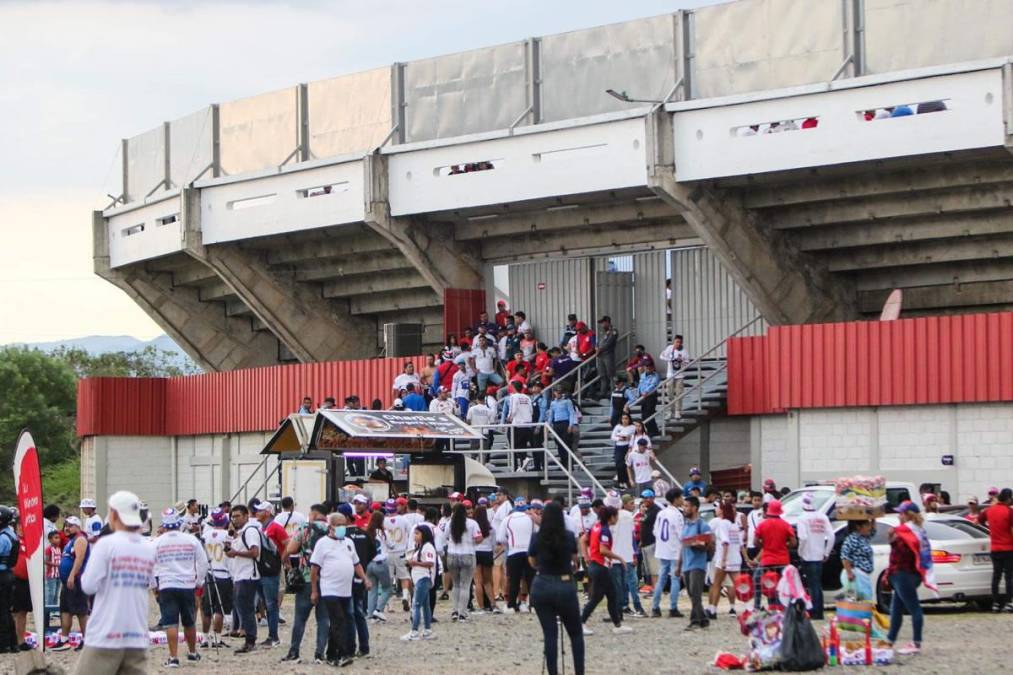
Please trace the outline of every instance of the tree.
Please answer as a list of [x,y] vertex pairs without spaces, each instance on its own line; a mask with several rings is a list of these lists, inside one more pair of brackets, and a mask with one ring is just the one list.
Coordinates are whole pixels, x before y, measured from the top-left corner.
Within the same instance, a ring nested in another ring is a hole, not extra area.
[[83,349],[62,347],[52,352],[53,356],[69,365],[78,377],[169,377],[194,374],[200,372],[198,367],[188,357],[180,357],[174,353],[149,346],[140,351],[134,352],[111,352],[93,355]]
[[75,457],[77,446],[74,429],[76,397],[76,377],[74,371],[64,362],[39,351],[13,347],[0,348],[0,499],[9,502],[13,494],[13,477],[8,468],[12,466],[14,445],[19,432],[26,427],[30,428],[38,448],[41,462],[45,467]]

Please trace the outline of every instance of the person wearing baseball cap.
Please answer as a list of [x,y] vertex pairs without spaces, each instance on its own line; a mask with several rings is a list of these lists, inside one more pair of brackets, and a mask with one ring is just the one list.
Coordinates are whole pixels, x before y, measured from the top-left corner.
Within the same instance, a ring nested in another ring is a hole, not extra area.
[[354,514],[352,518],[355,526],[365,531],[369,524],[371,513],[369,509],[370,503],[369,497],[365,494],[359,493],[352,498],[352,505],[354,510]]
[[507,307],[507,303],[502,299],[497,301],[497,311],[494,317],[494,321],[499,328],[505,328],[508,323],[509,323],[511,315]]
[[763,483],[763,495],[762,499],[764,504],[768,504],[771,500],[778,499],[780,495],[777,489],[775,481],[770,478],[766,478]]
[[97,505],[95,500],[90,498],[83,498],[80,503],[80,508],[83,515],[82,522],[82,528],[91,543],[94,543],[102,529],[103,525],[103,519],[96,513]]
[[[64,521],[64,526],[69,542],[63,547],[60,569],[62,584],[60,596],[61,628],[62,640],[51,649],[55,651],[64,651],[71,648],[66,636],[70,634],[73,617],[77,617],[80,630],[84,636],[91,605],[90,599],[82,589],[81,578],[87,567],[90,555],[90,546],[88,536],[84,531],[82,521],[75,516],[68,516]],[[138,506],[138,518],[141,511]]]
[[[1013,613],[1013,511],[1010,506],[1013,499],[1013,491],[1007,488],[1000,491],[995,497],[995,502],[980,512],[975,521],[989,530],[990,544],[990,554],[993,571],[991,582],[992,603],[992,612],[1004,611]],[[1006,583],[1006,596],[999,594],[1000,582],[1004,576]]]
[[813,492],[809,491],[804,494],[802,499],[803,513],[797,521],[798,553],[801,563],[800,571],[813,604],[811,616],[814,620],[823,620],[823,564],[829,557],[835,545],[835,534],[829,519],[823,512],[816,509]]
[[160,610],[160,625],[166,632],[169,657],[162,665],[168,668],[178,668],[180,664],[178,656],[178,627],[181,623],[188,649],[187,660],[196,663],[201,657],[196,648],[196,622],[195,589],[203,588],[208,570],[208,558],[200,542],[186,530],[186,520],[172,509],[163,514],[161,526],[164,531],[153,542],[155,557],[154,575],[157,581],[157,599]]
[[702,474],[699,468],[695,467],[692,467],[689,472],[690,480],[683,485],[683,490],[688,493],[695,488],[699,490],[700,495],[704,495],[707,490],[707,485],[706,481],[702,480]]
[[[113,532],[99,540],[91,549],[88,564],[80,578],[80,587],[84,594],[94,596],[94,603],[87,631],[84,635],[84,647],[76,667],[76,673],[147,672],[149,589],[155,564],[155,549],[138,533],[143,523],[139,498],[133,493],[119,490],[109,498],[109,525]],[[120,582],[123,569],[130,569],[130,583]]]
[[596,348],[595,352],[597,372],[599,377],[599,398],[608,398],[611,393],[611,388],[616,372],[616,355],[615,351],[619,333],[613,325],[610,315],[603,315],[598,322],[599,329],[596,338]]
[[[783,511],[781,501],[773,498],[767,505],[765,518],[758,525],[755,532],[755,544],[759,551],[759,558],[760,564],[754,570],[754,587],[759,588],[760,578],[763,573],[772,571],[780,575],[785,567],[790,564],[789,548],[796,548],[798,543],[795,532],[791,525],[780,517]],[[754,599],[754,605],[756,609],[760,608],[762,593],[756,593]]]
[[[264,647],[271,648],[281,643],[278,631],[280,612],[279,598],[281,573],[279,568],[279,573],[271,575],[261,574],[259,581],[265,601],[268,625],[268,637],[260,644]],[[273,544],[275,552],[280,556],[287,549],[288,535],[283,528],[273,517],[274,512],[273,503],[266,501],[259,501],[253,505],[253,516],[260,523],[262,536]]]
[[519,496],[514,499],[513,511],[501,523],[496,533],[497,542],[505,546],[506,560],[506,571],[508,583],[507,608],[519,612],[528,612],[527,602],[518,602],[522,579],[530,590],[534,575],[534,571],[528,560],[528,551],[531,538],[534,532],[535,522],[528,513],[529,506],[525,497]]

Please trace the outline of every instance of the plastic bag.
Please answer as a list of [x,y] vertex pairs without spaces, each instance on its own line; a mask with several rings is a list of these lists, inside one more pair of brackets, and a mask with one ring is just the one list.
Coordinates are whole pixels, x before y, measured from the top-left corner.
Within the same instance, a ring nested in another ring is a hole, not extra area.
[[824,667],[824,654],[820,640],[807,615],[804,600],[795,600],[786,611],[782,631],[782,637],[780,649],[780,666],[783,671],[806,671],[820,669]]
[[842,592],[846,597],[850,597],[860,601],[865,601],[874,599],[871,579],[871,575],[853,567],[853,572],[855,576],[855,581],[848,580],[847,570],[842,570],[841,575]]

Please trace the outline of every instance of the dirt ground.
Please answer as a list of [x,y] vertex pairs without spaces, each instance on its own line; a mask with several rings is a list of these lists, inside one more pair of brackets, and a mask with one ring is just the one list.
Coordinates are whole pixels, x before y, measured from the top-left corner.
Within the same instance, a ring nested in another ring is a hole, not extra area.
[[[478,616],[463,625],[449,622],[449,601],[437,603],[436,640],[405,643],[398,638],[409,630],[407,614],[401,611],[399,602],[390,602],[387,623],[371,627],[371,658],[357,660],[343,671],[396,674],[439,673],[499,674],[534,674],[542,672],[542,636],[535,614]],[[607,616],[603,602],[589,624],[596,632],[586,639],[586,673],[688,673],[719,672],[710,665],[717,651],[744,652],[746,643],[734,618],[726,615],[727,605],[721,607],[719,620],[704,631],[685,633],[686,619],[628,619],[633,633],[614,636],[601,617]],[[902,660],[901,669],[919,673],[997,673],[1007,670],[1009,651],[1004,637],[1013,629],[1013,616],[976,612],[960,605],[927,608],[924,654]],[[287,651],[291,623],[280,628],[283,645],[240,657],[229,650],[204,650],[201,664],[184,663],[178,671],[162,668],[168,648],[159,646],[149,651],[149,673],[196,671],[250,675],[307,674],[329,672],[330,666],[312,664],[315,624],[311,618],[302,647],[303,664],[278,663]],[[74,652],[52,653],[51,658],[71,672],[78,655]],[[847,672],[902,672],[897,666],[885,668],[849,668]],[[900,634],[901,644],[911,639],[909,620]],[[292,621],[292,600],[288,598],[282,612]],[[567,644],[566,673],[574,672]],[[0,672],[13,672],[13,666],[5,667],[0,656]],[[679,607],[689,608],[683,595]]]

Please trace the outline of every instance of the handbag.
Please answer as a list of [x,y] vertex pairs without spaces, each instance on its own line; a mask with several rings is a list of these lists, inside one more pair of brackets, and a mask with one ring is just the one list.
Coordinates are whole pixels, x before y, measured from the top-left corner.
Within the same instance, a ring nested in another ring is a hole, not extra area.
[[286,572],[285,585],[285,594],[296,594],[306,586],[306,581],[301,569],[298,567],[292,567]]

